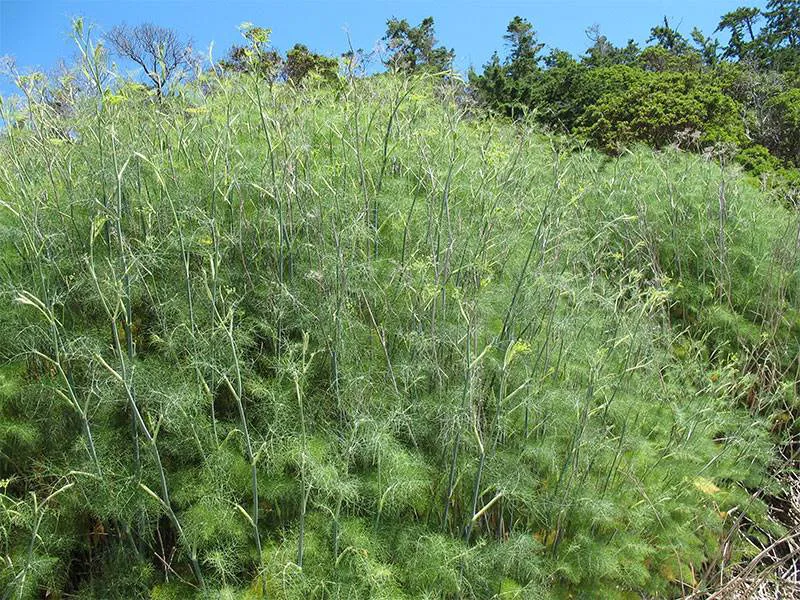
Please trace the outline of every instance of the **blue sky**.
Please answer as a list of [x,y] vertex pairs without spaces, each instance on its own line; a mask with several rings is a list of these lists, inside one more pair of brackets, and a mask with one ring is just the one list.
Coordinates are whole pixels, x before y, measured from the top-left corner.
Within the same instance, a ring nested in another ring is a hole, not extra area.
[[[241,39],[236,26],[247,20],[273,30],[273,44],[283,51],[301,41],[316,51],[337,55],[346,50],[348,31],[354,48],[372,49],[383,35],[386,20],[393,16],[407,19],[415,24],[425,16],[433,15],[439,42],[457,51],[456,67],[464,71],[473,64],[477,69],[488,60],[494,50],[504,50],[502,35],[510,18],[518,14],[529,19],[534,25],[543,43],[581,54],[588,45],[584,30],[596,23],[615,44],[624,44],[630,37],[642,42],[648,37],[649,28],[666,16],[687,36],[695,25],[711,34],[723,13],[742,5],[764,6],[764,0],[456,0],[427,1],[367,0],[228,1],[145,0],[0,0],[0,55],[13,55],[19,66],[48,70],[75,54],[69,35],[71,17],[81,15],[101,32],[120,22],[132,24],[147,21],[174,28],[195,41],[195,48],[205,50],[214,42],[214,57],[220,58],[230,46]],[[12,89],[6,81],[0,83],[0,93],[7,95]]]

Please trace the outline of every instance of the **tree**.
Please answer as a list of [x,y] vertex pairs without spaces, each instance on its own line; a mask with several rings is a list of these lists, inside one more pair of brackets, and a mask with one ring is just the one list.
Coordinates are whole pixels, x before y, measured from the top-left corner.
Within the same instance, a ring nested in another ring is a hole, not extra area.
[[763,38],[770,51],[770,62],[773,67],[782,71],[794,69],[800,66],[800,0],[770,0],[767,4],[767,10],[763,13],[766,20],[766,24],[763,31]]
[[498,53],[494,52],[490,60],[483,68],[483,72],[479,75],[474,70],[470,70],[469,75],[470,84],[478,98],[489,108],[504,114],[511,114],[514,108],[510,106],[511,90],[513,83],[507,75],[505,66],[501,63]]
[[577,61],[571,54],[563,50],[553,49],[543,60],[546,68],[537,76],[537,102],[540,109],[536,116],[548,126],[558,129],[570,130],[582,109],[580,105],[586,91],[585,77],[592,69],[586,65]]
[[701,30],[696,27],[691,31],[691,37],[697,48],[697,50],[702,58],[703,62],[706,66],[712,67],[718,64],[720,44],[716,38],[710,38],[704,35]]
[[283,69],[284,78],[295,85],[299,85],[308,75],[317,75],[323,80],[328,82],[335,81],[338,76],[338,62],[335,58],[312,52],[304,44],[296,44],[287,54]]
[[131,28],[124,24],[113,27],[105,38],[119,56],[126,58],[139,65],[153,84],[159,97],[163,97],[167,84],[183,70],[191,67],[193,54],[190,40],[181,40],[174,30],[148,23],[144,23]]
[[756,24],[762,14],[758,8],[746,7],[741,7],[722,16],[716,31],[730,31],[730,39],[723,52],[723,58],[742,60],[751,57],[753,51],[758,44],[755,29]]
[[583,64],[590,67],[602,67],[611,66],[619,64],[631,64],[635,63],[640,52],[639,47],[633,39],[628,40],[626,47],[617,47],[609,41],[607,37],[601,33],[598,25],[593,25],[586,30],[586,35],[592,44],[586,51],[582,61]]
[[657,45],[663,48],[672,54],[679,55],[686,53],[689,49],[689,44],[685,37],[670,25],[668,18],[664,16],[662,25],[654,26],[650,31],[651,35],[647,42],[651,42],[655,41]]
[[793,49],[797,49],[800,44],[800,0],[769,0],[764,15],[767,21],[766,32],[774,44],[781,45],[786,45]]
[[[508,24],[504,38],[509,46],[509,53],[503,63],[495,52],[490,62],[484,65],[483,75],[478,76],[471,72],[470,81],[482,101],[493,109],[512,117],[522,114],[540,103],[540,84],[539,77],[542,71],[539,65],[540,59],[539,54],[545,45],[538,42],[535,31],[531,23],[519,16],[515,16]],[[556,62],[560,56],[557,52],[550,57]]]
[[544,44],[538,42],[536,32],[530,22],[519,16],[515,16],[508,24],[506,33],[503,37],[510,46],[510,52],[508,63],[509,76],[516,80],[520,80],[530,75],[539,69],[539,53],[544,48]]
[[437,41],[434,34],[434,22],[433,17],[427,17],[416,27],[411,27],[406,19],[399,20],[395,18],[388,19],[386,33],[383,39],[387,44],[392,53],[385,61],[386,66],[393,70],[409,74],[417,72],[431,72],[436,73],[446,71],[451,68],[455,55],[453,49],[449,50],[442,46],[436,46]]

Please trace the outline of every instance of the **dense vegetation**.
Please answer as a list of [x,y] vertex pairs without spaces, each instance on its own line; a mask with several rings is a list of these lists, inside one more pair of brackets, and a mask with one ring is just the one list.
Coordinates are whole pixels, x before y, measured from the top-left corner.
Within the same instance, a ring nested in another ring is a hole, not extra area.
[[689,149],[701,149],[722,141],[731,146],[738,159],[754,176],[766,178],[770,184],[790,189],[795,203],[800,179],[797,169],[800,161],[800,2],[796,0],[770,0],[765,10],[743,7],[722,16],[717,31],[729,36],[725,45],[694,28],[690,41],[665,19],[662,24],[652,28],[648,46],[643,49],[631,39],[624,48],[615,46],[595,26],[586,31],[592,44],[579,59],[555,48],[545,55],[531,22],[517,16],[509,23],[505,37],[510,51],[503,61],[496,53],[480,74],[472,72],[469,79],[482,101],[497,112],[513,116],[535,111],[537,121],[555,130],[576,133],[606,152],[618,152],[635,142],[644,142],[657,148],[676,142]]
[[[2,106],[5,128],[0,143],[0,576],[4,598],[661,598],[710,593],[788,531],[769,506],[786,495],[784,473],[792,467],[800,372],[800,218],[784,185],[754,186],[727,143],[729,131],[746,127],[727,106],[702,134],[701,153],[685,152],[666,134],[628,114],[642,105],[616,95],[684,90],[678,106],[656,99],[653,105],[692,116],[695,104],[714,100],[706,72],[652,71],[636,66],[574,67],[590,80],[621,88],[585,103],[578,137],[541,133],[541,111],[493,119],[457,77],[439,72],[453,55],[432,43],[432,25],[389,22],[391,73],[360,77],[357,51],[349,54],[342,70],[300,44],[285,59],[269,47],[269,31],[249,25],[226,61],[181,84],[164,68],[149,91],[138,84],[111,85],[105,56],[77,22],[81,87],[66,106],[41,77],[20,77],[27,104]],[[634,145],[610,154],[584,147],[582,135],[609,143],[626,130],[588,120],[592,110],[631,119],[630,132],[648,131],[658,149]],[[785,160],[770,150],[763,160]]]

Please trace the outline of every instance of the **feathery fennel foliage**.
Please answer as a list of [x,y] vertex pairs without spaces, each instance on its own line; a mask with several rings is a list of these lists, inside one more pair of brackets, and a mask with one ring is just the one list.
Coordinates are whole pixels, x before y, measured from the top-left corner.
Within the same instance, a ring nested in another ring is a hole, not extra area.
[[761,493],[775,492],[771,422],[797,408],[795,374],[800,327],[797,216],[744,183],[730,166],[669,150],[658,154],[642,149],[612,160],[528,128],[475,117],[462,105],[457,86],[422,77],[352,78],[332,87],[267,86],[251,76],[207,76],[160,103],[107,90],[64,121],[34,103],[29,127],[6,129],[0,142],[3,367],[0,371],[0,583],[7,599],[62,593],[78,598],[596,598],[669,597],[708,585],[709,576],[753,552],[734,529],[758,539],[779,527],[768,519]]

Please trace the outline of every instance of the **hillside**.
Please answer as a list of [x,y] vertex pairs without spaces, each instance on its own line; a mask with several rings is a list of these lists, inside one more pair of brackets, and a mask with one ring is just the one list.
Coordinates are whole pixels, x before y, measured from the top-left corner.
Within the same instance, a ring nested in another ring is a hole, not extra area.
[[611,158],[527,124],[485,118],[465,101],[460,84],[428,76],[351,78],[335,84],[271,85],[248,75],[207,75],[160,102],[132,85],[85,100],[74,116],[59,117],[43,104],[31,104],[28,126],[7,128],[0,141],[0,340],[0,545],[3,598],[670,598],[713,590],[787,530],[769,506],[785,494],[780,456],[795,424],[800,343],[800,217],[724,157],[639,148]]

